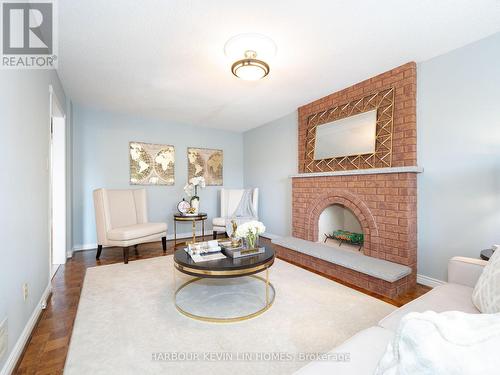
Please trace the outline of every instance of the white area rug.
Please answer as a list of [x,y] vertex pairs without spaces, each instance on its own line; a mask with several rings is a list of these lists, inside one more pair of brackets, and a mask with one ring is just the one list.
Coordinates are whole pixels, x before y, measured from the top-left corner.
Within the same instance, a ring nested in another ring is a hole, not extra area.
[[[87,271],[66,363],[65,374],[226,374],[289,374],[308,363],[300,361],[300,353],[325,353],[359,331],[374,324],[396,308],[386,303],[307,271],[279,260],[270,268],[270,278],[276,290],[276,298],[273,306],[261,316],[243,322],[226,324],[198,322],[180,314],[173,305],[173,256],[166,256],[151,259],[91,268]],[[183,353],[192,360],[171,361],[173,352]],[[271,352],[282,360],[269,360]]]

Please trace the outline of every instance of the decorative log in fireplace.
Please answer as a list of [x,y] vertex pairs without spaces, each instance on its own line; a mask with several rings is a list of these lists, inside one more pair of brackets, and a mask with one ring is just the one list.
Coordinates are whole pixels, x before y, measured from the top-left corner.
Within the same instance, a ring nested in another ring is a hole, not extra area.
[[360,252],[364,242],[364,234],[360,233],[351,232],[343,230],[336,230],[331,235],[325,233],[325,238],[324,243],[328,239],[339,240],[339,247],[345,242],[354,245],[359,246],[359,250]]

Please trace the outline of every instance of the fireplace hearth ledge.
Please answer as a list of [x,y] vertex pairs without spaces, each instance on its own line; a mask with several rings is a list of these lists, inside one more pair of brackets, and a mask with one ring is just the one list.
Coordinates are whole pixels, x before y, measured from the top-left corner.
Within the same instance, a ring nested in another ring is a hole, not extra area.
[[272,240],[273,244],[299,252],[361,273],[392,283],[397,281],[411,274],[411,268],[407,266],[389,261],[368,256],[362,254],[335,248],[326,245],[305,240],[293,237],[283,237]]
[[376,168],[369,169],[347,170],[343,171],[327,172],[302,173],[291,175],[290,174],[289,178],[298,178],[319,177],[340,176],[361,175],[380,174],[403,173],[421,173],[425,170],[421,167],[417,166],[406,166],[404,167]]

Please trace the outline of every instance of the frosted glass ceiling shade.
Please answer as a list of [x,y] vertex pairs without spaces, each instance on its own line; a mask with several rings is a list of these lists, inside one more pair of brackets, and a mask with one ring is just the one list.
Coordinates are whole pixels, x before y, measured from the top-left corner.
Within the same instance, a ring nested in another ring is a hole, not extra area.
[[257,80],[262,78],[266,76],[269,72],[269,66],[265,62],[255,59],[248,58],[246,59],[240,60],[234,63],[231,69],[233,74],[239,78],[246,80]]

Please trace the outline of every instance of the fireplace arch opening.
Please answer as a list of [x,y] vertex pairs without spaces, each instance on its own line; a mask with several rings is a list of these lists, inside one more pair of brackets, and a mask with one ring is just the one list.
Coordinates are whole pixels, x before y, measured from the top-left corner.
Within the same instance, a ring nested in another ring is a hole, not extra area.
[[364,243],[364,236],[362,224],[353,211],[347,207],[339,203],[335,203],[325,207],[318,217],[318,241],[334,247],[342,247],[346,250],[362,251]]

